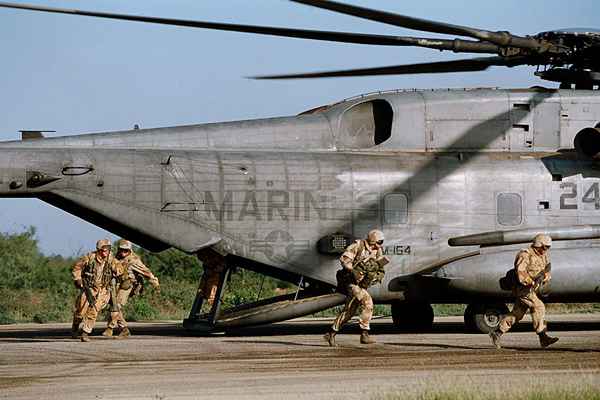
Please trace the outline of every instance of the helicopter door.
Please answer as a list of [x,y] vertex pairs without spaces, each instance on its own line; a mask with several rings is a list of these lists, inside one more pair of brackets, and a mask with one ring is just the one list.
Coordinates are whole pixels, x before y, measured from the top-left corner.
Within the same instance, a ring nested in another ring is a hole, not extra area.
[[559,102],[544,102],[536,105],[533,111],[533,146],[535,150],[539,150],[556,151],[560,145],[560,116],[561,106]]
[[345,111],[341,119],[340,128],[337,139],[337,144],[338,148],[353,149],[370,148],[381,144],[387,141],[391,136],[393,117],[393,109],[387,100],[379,99],[357,104]]

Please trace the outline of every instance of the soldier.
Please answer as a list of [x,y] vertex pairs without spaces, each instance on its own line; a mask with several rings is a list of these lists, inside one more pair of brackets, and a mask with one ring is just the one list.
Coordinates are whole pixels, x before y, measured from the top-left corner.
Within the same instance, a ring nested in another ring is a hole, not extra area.
[[111,279],[115,278],[121,288],[127,288],[131,285],[126,268],[118,261],[111,257],[111,244],[109,240],[105,239],[97,241],[96,251],[84,256],[76,262],[72,269],[72,276],[76,287],[82,290],[76,299],[72,330],[72,336],[75,338],[79,337],[82,342],[87,342],[95,324],[98,313],[108,304],[110,298],[109,287]]
[[367,240],[357,240],[346,248],[340,259],[342,270],[338,271],[338,291],[345,294],[347,298],[344,308],[336,318],[328,333],[323,336],[330,346],[335,346],[335,337],[341,328],[360,308],[359,323],[361,329],[360,344],[372,344],[376,341],[369,337],[370,322],[373,311],[373,300],[367,291],[368,287],[383,280],[384,272],[383,266],[389,262],[387,258],[382,255],[382,246],[384,239],[383,233],[378,230],[372,230],[368,233]]
[[520,321],[527,311],[531,312],[534,328],[539,337],[540,345],[544,348],[556,342],[558,338],[547,336],[547,328],[545,320],[545,306],[538,296],[537,292],[543,285],[551,279],[551,266],[548,253],[552,243],[551,237],[543,234],[537,234],[529,248],[519,251],[514,262],[515,271],[518,282],[514,282],[513,293],[516,298],[512,311],[501,319],[498,329],[490,332],[491,339],[496,348],[501,349],[500,339],[503,334],[509,331],[512,326]]
[[197,257],[202,261],[203,271],[199,286],[199,292],[206,303],[209,309],[213,306],[215,299],[217,290],[222,274],[225,269],[225,265],[222,256],[211,248],[201,249],[197,254]]
[[[117,244],[118,248],[116,257],[123,265],[127,269],[129,278],[133,284],[128,288],[120,288],[117,293],[118,312],[111,311],[107,327],[103,333],[103,336],[112,336],[114,328],[119,327],[121,330],[118,337],[127,337],[131,334],[128,328],[127,323],[123,316],[122,309],[127,302],[129,297],[142,292],[143,289],[144,279],[148,279],[150,283],[156,290],[160,290],[160,285],[158,279],[133,251],[131,242],[122,238]],[[115,302],[115,299],[110,300]]]

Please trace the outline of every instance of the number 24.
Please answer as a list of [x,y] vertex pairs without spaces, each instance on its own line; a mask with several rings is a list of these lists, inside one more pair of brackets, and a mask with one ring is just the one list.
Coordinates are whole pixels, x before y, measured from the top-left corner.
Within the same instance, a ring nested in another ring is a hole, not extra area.
[[[560,209],[577,209],[578,207],[577,201],[574,203],[569,204],[567,200],[573,199],[577,199],[577,187],[576,183],[569,182],[565,182],[560,185],[560,189],[567,189],[568,191],[564,193],[560,196]],[[594,203],[595,209],[600,209],[600,187],[598,182],[596,182],[591,185],[582,198],[582,203]]]

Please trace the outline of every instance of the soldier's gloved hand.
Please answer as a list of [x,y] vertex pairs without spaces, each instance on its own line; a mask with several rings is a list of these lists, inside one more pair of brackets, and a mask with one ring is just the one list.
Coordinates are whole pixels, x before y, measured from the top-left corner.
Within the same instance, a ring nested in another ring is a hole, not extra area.
[[535,285],[537,286],[541,286],[543,284],[545,275],[542,273],[543,274],[539,274],[535,279]]
[[83,283],[81,279],[76,279],[75,281],[74,279],[74,284],[76,288],[81,289],[83,288]]
[[544,273],[544,278],[542,282],[544,284],[550,281],[551,278],[550,274],[546,273],[545,275]]

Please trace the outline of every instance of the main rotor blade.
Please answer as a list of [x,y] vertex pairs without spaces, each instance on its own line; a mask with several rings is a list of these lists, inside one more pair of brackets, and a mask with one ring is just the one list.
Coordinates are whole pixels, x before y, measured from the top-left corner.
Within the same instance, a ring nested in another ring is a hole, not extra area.
[[15,3],[0,2],[0,7],[64,14],[89,16],[108,19],[123,20],[168,25],[230,31],[316,40],[374,45],[399,46],[412,46],[433,48],[443,50],[451,50],[459,52],[497,53],[499,49],[493,44],[459,40],[444,40],[369,34],[296,29],[260,26],[221,23],[142,16],[57,8]]
[[538,40],[531,38],[513,35],[508,32],[495,32],[463,26],[416,18],[403,15],[350,5],[330,0],[290,0],[293,2],[307,5],[340,13],[374,21],[411,29],[435,33],[464,36],[470,37],[485,41],[491,42],[501,46],[509,46],[533,50],[540,50],[542,46]]
[[219,23],[140,16],[57,8],[46,7],[23,4],[0,2],[0,7],[65,14],[89,16],[93,17],[179,26],[250,33],[297,38],[327,41],[374,45],[397,46],[411,46],[432,48],[442,50],[451,50],[455,52],[488,53],[493,54],[498,53],[499,47],[490,43],[461,40],[456,40],[421,38],[383,35],[296,29],[261,26]]
[[252,79],[295,79],[337,77],[367,76],[382,75],[395,75],[412,74],[435,73],[466,72],[479,71],[484,70],[491,66],[506,66],[511,67],[519,65],[535,64],[533,59],[526,57],[516,57],[512,59],[507,59],[503,57],[481,57],[483,58],[466,59],[438,62],[401,65],[394,66],[359,69],[317,72],[296,74],[276,75],[249,77]]

